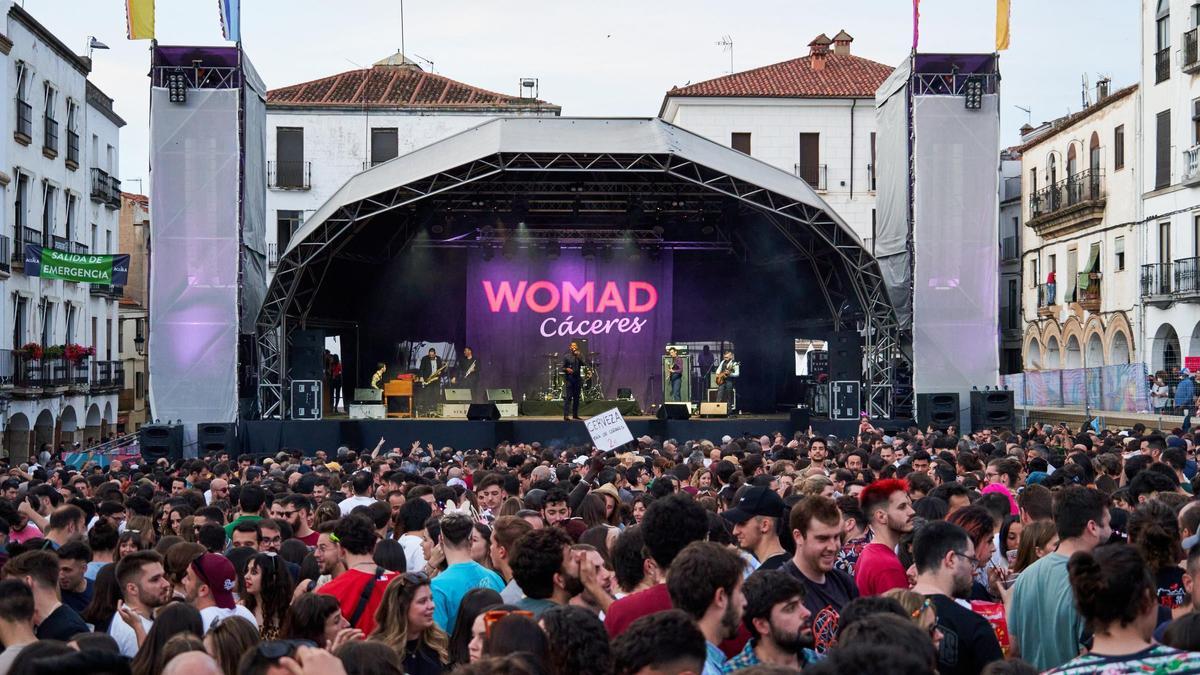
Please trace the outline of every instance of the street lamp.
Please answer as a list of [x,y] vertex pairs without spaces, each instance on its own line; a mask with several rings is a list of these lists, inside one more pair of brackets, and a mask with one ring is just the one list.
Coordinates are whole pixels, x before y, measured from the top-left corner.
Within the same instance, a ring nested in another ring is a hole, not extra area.
[[137,335],[134,339],[134,344],[136,352],[143,357],[145,354],[146,342],[145,338],[141,335]]

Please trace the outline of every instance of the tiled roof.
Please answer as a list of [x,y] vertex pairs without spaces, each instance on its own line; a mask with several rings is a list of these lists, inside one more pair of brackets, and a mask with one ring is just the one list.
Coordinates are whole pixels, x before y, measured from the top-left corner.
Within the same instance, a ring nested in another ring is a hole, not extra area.
[[893,71],[893,67],[864,58],[827,52],[825,56],[825,66],[819,70],[813,68],[811,55],[672,89],[666,96],[719,97],[797,97],[820,98],[870,98]]
[[465,84],[440,75],[427,72],[412,64],[392,65],[380,62],[368,69],[358,69],[311,81],[268,91],[268,106],[406,108],[435,109],[525,109],[556,110],[560,108],[544,101],[501,94]]

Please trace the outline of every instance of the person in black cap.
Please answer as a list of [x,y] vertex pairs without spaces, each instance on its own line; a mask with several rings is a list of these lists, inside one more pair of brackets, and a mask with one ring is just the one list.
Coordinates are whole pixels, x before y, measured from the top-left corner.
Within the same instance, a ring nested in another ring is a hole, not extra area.
[[758,569],[770,570],[777,569],[789,559],[779,539],[780,520],[785,510],[785,504],[778,494],[765,486],[753,486],[745,489],[733,508],[720,514],[733,525],[733,533],[740,547],[754,555],[760,564]]

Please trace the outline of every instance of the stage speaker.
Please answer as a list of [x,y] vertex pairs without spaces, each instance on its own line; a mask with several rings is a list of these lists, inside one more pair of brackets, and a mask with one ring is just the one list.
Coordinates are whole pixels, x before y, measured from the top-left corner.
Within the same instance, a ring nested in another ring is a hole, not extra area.
[[444,397],[447,402],[464,402],[469,403],[472,399],[472,393],[470,388],[448,388],[443,390]]
[[618,388],[617,393],[617,400],[633,400],[633,394],[631,388]]
[[198,452],[202,454],[215,454],[223,451],[235,456],[240,452],[237,436],[237,425],[233,423],[199,423],[197,427],[197,438]]
[[288,356],[288,375],[290,379],[307,380],[322,380],[324,376],[324,331],[318,330],[297,330],[292,332],[289,339]]
[[863,356],[862,345],[860,337],[855,331],[845,330],[832,333],[828,348],[828,363],[827,368],[830,381],[861,381]]
[[960,416],[959,394],[951,391],[946,393],[929,393],[917,395],[917,408],[918,412],[917,421],[918,427],[923,431],[930,426],[941,429],[954,426],[961,431]]
[[499,388],[497,389],[487,389],[487,400],[490,402],[505,403],[512,402],[513,400],[512,390],[507,388]]
[[699,409],[700,417],[728,417],[728,402],[701,402]]
[[811,410],[807,407],[798,407],[790,410],[789,414],[791,425],[793,432],[806,432],[811,425]]
[[971,391],[971,420],[972,430],[1004,428],[1015,430],[1014,398],[1012,390],[998,390],[994,391]]
[[668,402],[660,406],[657,413],[657,418],[661,420],[686,420],[690,418],[690,409],[688,403],[676,402]]
[[165,458],[172,462],[183,458],[183,425],[170,425],[154,424],[142,426],[139,430],[139,443],[142,457],[148,462],[152,463],[161,458]]
[[484,403],[474,404],[474,403],[469,406],[467,413],[467,419],[474,421],[494,421],[500,419],[500,413],[495,403]]

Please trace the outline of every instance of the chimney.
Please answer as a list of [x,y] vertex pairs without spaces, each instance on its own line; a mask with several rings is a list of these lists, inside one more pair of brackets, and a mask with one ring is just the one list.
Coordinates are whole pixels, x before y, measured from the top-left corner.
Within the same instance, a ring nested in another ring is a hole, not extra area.
[[1109,96],[1110,84],[1111,82],[1109,78],[1102,78],[1097,83],[1097,102],[1098,102]]
[[850,56],[850,46],[853,41],[853,37],[851,36],[843,29],[832,39],[834,44],[833,53],[840,56]]
[[811,68],[817,71],[821,70],[825,67],[829,46],[833,42],[823,33],[809,43],[811,62]]

